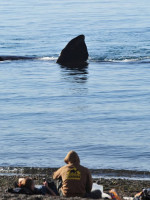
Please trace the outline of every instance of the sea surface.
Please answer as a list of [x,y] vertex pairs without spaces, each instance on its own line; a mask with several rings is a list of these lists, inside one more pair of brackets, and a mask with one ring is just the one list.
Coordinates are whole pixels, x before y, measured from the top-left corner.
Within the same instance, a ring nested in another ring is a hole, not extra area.
[[[36,59],[9,60],[0,62],[0,167],[14,166],[23,167],[58,167],[64,164],[63,159],[69,150],[77,151],[81,160],[81,164],[93,169],[114,169],[141,170],[150,171],[150,159],[150,0],[144,0],[74,0],[36,0],[0,0],[0,56],[19,56],[32,57]],[[89,53],[88,67],[84,69],[69,69],[56,63],[59,54],[68,41],[80,34],[84,34]]]

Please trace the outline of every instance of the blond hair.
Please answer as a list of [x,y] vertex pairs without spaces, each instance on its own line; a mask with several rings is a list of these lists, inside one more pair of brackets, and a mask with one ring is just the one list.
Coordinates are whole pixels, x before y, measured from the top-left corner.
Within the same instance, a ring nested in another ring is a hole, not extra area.
[[31,187],[33,183],[34,182],[32,178],[28,177],[24,178],[20,178],[18,182],[19,187],[25,187],[29,189],[31,189]]

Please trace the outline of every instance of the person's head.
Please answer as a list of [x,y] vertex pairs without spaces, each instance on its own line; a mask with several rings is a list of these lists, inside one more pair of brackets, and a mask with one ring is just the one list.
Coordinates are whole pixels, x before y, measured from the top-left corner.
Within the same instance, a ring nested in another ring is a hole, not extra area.
[[78,155],[75,151],[72,151],[68,152],[68,153],[65,158],[64,161],[65,163],[70,164],[79,165],[80,163],[80,159]]
[[25,178],[19,178],[18,181],[18,187],[22,187],[23,186],[25,182]]
[[33,191],[35,186],[34,184],[34,180],[31,178],[29,177],[25,177],[27,178],[23,178],[20,183],[20,187],[24,187],[29,189]]

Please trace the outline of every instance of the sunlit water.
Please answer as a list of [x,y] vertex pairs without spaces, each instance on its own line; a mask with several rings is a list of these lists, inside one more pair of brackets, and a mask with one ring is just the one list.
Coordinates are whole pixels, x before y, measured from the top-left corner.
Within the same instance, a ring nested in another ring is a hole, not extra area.
[[[87,0],[82,1],[64,0],[58,1],[44,0],[36,2],[32,0],[28,1],[15,0],[11,1],[0,1],[0,55],[27,56],[33,56],[38,59],[31,60],[9,61],[0,62],[0,166],[23,166],[56,167],[63,165],[63,159],[68,151],[72,149],[77,151],[81,159],[81,163],[90,168],[107,168],[141,170],[149,170],[150,147],[149,143],[150,139],[150,29],[149,21],[150,17],[150,2],[147,0],[140,1],[132,0],[123,1],[115,0],[111,1]],[[71,39],[80,34],[84,34],[86,38],[86,42],[89,52],[89,64],[87,68],[83,70],[71,70],[56,64],[56,60],[61,50],[67,43]]]

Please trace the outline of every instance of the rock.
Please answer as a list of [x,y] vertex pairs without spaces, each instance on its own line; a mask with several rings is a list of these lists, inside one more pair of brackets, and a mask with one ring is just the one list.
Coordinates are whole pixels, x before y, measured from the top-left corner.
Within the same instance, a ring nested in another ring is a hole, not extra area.
[[57,63],[58,63],[65,66],[83,66],[87,65],[86,60],[87,62],[88,56],[88,52],[87,47],[84,40],[85,40],[85,36],[84,35],[80,35],[75,38],[71,40],[61,52],[61,53],[57,61]]

